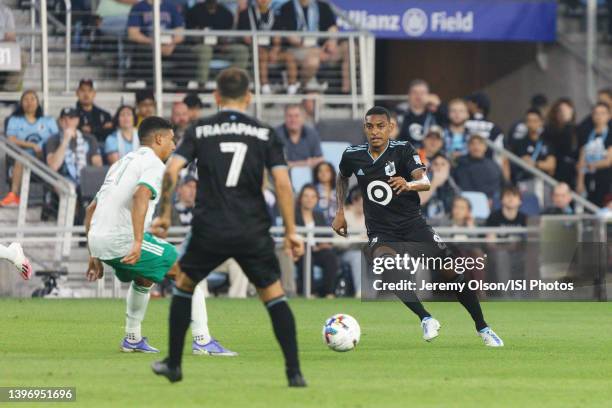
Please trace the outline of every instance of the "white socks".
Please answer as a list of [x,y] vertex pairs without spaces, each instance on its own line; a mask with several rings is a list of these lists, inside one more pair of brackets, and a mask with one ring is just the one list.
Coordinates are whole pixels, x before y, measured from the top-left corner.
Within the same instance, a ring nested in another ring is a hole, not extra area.
[[141,331],[141,324],[145,316],[150,296],[151,287],[142,287],[133,282],[132,282],[128,291],[127,299],[126,318],[126,337],[129,343],[136,343],[140,342],[142,338]]
[[203,345],[210,342],[211,338],[208,327],[208,320],[205,299],[205,292],[202,286],[207,284],[207,280],[203,279],[194,289],[193,296],[192,295],[191,327],[193,339],[198,343]]
[[0,245],[0,259],[5,259],[13,263],[17,254],[14,248],[5,246],[4,245]]

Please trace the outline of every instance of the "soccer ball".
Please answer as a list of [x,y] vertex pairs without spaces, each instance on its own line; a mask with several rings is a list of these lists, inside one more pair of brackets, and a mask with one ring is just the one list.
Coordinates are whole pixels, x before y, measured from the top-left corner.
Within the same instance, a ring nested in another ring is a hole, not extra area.
[[323,340],[328,347],[333,350],[339,352],[343,352],[353,350],[359,342],[361,332],[360,327],[356,319],[349,315],[345,314],[336,314],[326,320],[322,333]]

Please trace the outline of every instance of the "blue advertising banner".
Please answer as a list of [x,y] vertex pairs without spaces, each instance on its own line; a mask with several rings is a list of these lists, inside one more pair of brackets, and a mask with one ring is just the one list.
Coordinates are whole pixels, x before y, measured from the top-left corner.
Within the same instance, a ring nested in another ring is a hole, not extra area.
[[[333,3],[346,12],[351,21],[372,32],[379,38],[406,39],[496,41],[518,41],[551,42],[556,40],[557,1],[551,0],[376,0],[333,0]],[[338,23],[341,29],[349,29],[347,23],[339,19]]]

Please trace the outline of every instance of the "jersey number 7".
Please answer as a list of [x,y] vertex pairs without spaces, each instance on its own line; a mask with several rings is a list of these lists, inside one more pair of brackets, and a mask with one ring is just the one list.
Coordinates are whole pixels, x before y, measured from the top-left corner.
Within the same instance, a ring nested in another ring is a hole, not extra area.
[[232,153],[233,155],[229,170],[226,181],[226,187],[235,187],[238,183],[239,178],[246,154],[248,147],[245,143],[237,142],[223,142],[219,144],[222,153]]

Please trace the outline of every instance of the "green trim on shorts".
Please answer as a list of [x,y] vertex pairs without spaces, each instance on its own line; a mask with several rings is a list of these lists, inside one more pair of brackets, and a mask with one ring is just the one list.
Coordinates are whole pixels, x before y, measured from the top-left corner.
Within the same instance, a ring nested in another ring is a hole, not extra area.
[[138,182],[137,185],[142,185],[146,187],[151,191],[152,195],[151,200],[157,199],[156,198],[157,196],[157,192],[154,187],[153,188],[150,184],[140,181],[142,182]]
[[130,282],[137,278],[143,278],[155,282],[161,282],[176,262],[178,257],[178,252],[174,245],[156,237],[149,233],[145,233],[142,247],[141,256],[139,260],[136,264],[132,265],[125,264],[121,262],[122,257],[102,261],[115,269],[115,274],[120,281],[125,282]]

